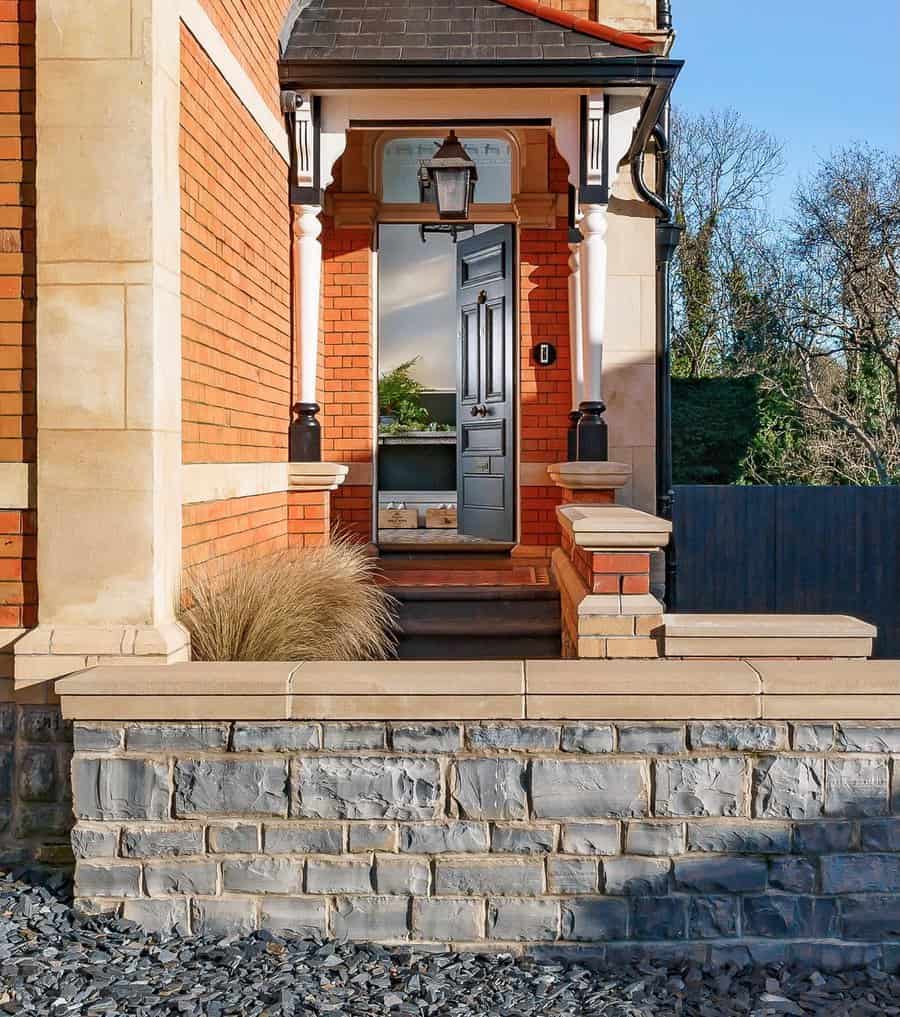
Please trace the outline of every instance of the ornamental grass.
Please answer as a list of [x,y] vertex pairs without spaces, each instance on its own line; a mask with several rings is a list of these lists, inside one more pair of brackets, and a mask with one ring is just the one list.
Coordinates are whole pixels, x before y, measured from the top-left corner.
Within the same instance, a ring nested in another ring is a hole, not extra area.
[[185,574],[178,616],[191,635],[192,659],[206,661],[370,660],[393,657],[396,650],[396,602],[379,583],[377,562],[362,545],[339,533],[330,544],[243,561],[226,571],[201,566]]

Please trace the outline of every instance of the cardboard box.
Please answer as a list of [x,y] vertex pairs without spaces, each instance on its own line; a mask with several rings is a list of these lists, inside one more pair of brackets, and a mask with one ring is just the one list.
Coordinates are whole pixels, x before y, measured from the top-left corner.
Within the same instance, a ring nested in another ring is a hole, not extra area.
[[430,508],[426,510],[426,528],[451,529],[456,528],[457,524],[457,510],[454,508],[450,509]]
[[378,513],[378,529],[418,529],[418,513],[416,509],[380,509]]

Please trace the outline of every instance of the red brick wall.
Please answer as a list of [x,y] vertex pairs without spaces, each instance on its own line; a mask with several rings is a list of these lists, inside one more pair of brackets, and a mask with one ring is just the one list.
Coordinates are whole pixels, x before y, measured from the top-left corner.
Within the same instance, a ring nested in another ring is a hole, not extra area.
[[285,492],[267,494],[184,506],[182,531],[183,563],[185,568],[208,563],[217,563],[224,567],[246,557],[255,557],[284,550],[288,547],[288,515],[287,496]]
[[[335,229],[333,220],[325,217],[322,234],[323,252],[321,362],[320,379],[323,459],[349,464],[371,464],[373,460],[373,400],[376,366],[372,353],[372,235],[369,229]],[[368,485],[345,485],[332,494],[332,510],[335,523],[367,540],[371,538],[372,491]]]
[[[34,67],[34,2],[0,2],[0,462],[35,462],[36,447],[35,380],[35,189]],[[37,601],[35,549],[35,512],[3,509],[0,513],[0,627],[29,627],[36,624]]]
[[280,116],[279,88],[277,79],[278,39],[290,0],[201,0],[201,4],[232,52],[240,62],[271,109]]
[[[554,229],[522,229],[520,235],[520,446],[522,462],[559,462],[567,459],[568,414],[571,410],[571,377],[568,302],[569,266],[568,222],[560,216]],[[560,488],[549,486],[520,487],[520,543],[529,546],[551,546],[559,543],[559,528],[554,509],[562,500]],[[568,189],[568,170],[565,162],[552,145],[549,156],[550,188],[554,193],[566,193]],[[557,360],[551,367],[539,367],[534,364],[531,353],[534,343],[550,340],[557,348]]]
[[290,290],[290,233],[286,166],[190,33],[182,26],[182,68],[181,113],[183,449],[185,463],[273,461],[286,458],[291,356]]

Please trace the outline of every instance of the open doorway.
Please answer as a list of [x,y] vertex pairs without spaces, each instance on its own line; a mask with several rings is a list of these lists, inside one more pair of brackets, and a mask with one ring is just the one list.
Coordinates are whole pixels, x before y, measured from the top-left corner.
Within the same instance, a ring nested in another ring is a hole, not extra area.
[[512,226],[468,225],[440,229],[433,225],[383,224],[378,229],[378,373],[377,540],[381,551],[505,551],[515,542],[515,385],[514,232]]

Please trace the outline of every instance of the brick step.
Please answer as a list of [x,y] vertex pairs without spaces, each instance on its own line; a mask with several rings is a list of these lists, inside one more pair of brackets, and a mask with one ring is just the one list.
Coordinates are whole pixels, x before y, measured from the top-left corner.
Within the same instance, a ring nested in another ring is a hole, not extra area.
[[560,656],[561,611],[558,591],[551,588],[531,589],[439,589],[391,590],[399,597],[400,659],[497,659],[525,657],[555,658]]

